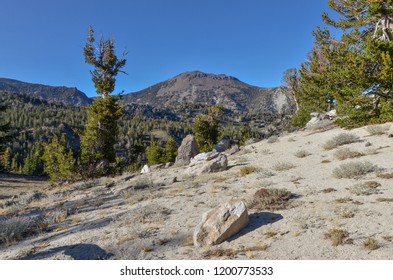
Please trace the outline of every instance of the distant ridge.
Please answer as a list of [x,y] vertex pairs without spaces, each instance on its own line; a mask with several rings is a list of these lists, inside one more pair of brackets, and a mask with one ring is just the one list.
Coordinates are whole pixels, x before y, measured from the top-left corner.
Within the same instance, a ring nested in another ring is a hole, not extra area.
[[67,103],[76,106],[84,106],[88,105],[92,103],[92,99],[88,98],[85,93],[81,92],[76,88],[71,88],[63,86],[51,86],[24,82],[12,79],[0,78],[0,91],[7,91],[11,92],[22,93],[32,97],[41,98],[47,100],[49,100]]
[[234,77],[222,74],[209,74],[197,71],[183,73],[165,81],[159,83],[140,91],[123,95],[122,102],[128,104],[133,103],[141,105],[149,105],[155,108],[168,108],[176,111],[176,109],[186,109],[190,107],[219,105],[237,115],[247,115],[269,122],[279,116],[292,114],[294,110],[292,98],[287,89],[283,87],[269,88],[263,88],[250,85],[245,83]]

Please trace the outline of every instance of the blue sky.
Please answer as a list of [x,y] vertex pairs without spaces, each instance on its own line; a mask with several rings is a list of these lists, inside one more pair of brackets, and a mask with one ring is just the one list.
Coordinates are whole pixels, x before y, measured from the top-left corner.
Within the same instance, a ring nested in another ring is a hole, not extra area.
[[0,33],[0,77],[11,78],[28,82],[60,86],[76,87],[90,96],[96,95],[89,71],[91,67],[84,62],[83,50],[89,25],[93,26],[97,34],[115,39],[118,55],[127,50],[127,63],[124,69],[129,75],[120,74],[117,80],[116,93],[123,90],[127,93],[137,91],[186,71],[198,70],[209,73],[226,74],[234,76],[247,83],[263,87],[280,86],[283,73],[286,69],[299,66],[306,58],[307,52],[312,48],[313,40],[311,33],[318,26],[322,26],[321,13],[329,10],[326,0],[284,0],[278,1],[256,0],[69,0],[1,0]]

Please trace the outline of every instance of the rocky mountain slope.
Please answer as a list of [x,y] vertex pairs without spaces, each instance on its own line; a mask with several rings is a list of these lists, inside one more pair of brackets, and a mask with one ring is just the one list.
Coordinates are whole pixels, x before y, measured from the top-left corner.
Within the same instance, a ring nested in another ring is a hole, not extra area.
[[84,93],[80,91],[76,88],[72,88],[61,86],[52,86],[22,82],[17,80],[2,78],[0,78],[0,91],[5,91],[25,94],[31,97],[40,98],[47,100],[63,102],[77,106],[85,106],[91,103],[92,99],[88,98]]
[[[113,178],[105,178],[54,187],[38,181],[30,188],[23,187],[25,178],[0,178],[2,193],[0,200],[0,222],[7,220],[15,224],[24,222],[18,217],[30,217],[36,224],[33,231],[17,243],[10,242],[8,246],[0,245],[0,259],[233,259],[269,259],[296,260],[393,259],[393,227],[392,218],[393,188],[393,140],[387,136],[390,124],[385,124],[359,128],[349,131],[330,126],[315,130],[303,130],[269,139],[243,147],[237,153],[225,152],[228,157],[228,167],[224,172],[206,173],[196,176],[190,173],[190,166],[158,168],[147,174],[132,173]],[[202,219],[202,214],[231,199],[245,200],[248,209],[249,223],[239,233],[218,245],[195,248],[193,244],[193,232]]]
[[160,108],[165,107],[177,112],[182,112],[184,113],[193,109],[203,108],[214,105],[219,105],[234,116],[246,118],[255,118],[261,121],[270,121],[278,117],[291,114],[294,109],[291,97],[285,88],[281,87],[275,88],[263,88],[252,86],[242,82],[236,78],[221,74],[208,74],[197,71],[192,72],[186,72],[138,92],[127,94],[123,96],[123,103],[134,103],[142,105],[148,104],[153,107]]

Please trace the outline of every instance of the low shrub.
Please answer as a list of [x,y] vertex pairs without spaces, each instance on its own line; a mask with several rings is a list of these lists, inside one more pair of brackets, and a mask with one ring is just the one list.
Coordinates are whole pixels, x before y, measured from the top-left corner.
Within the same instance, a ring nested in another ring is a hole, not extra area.
[[341,165],[333,170],[333,173],[334,177],[341,179],[342,178],[355,178],[366,174],[372,172],[377,171],[379,168],[375,165],[370,162],[366,161],[362,162],[352,162],[344,164]]
[[245,176],[250,174],[254,172],[255,172],[256,168],[253,166],[247,166],[240,168],[240,172],[242,176]]
[[368,195],[377,194],[378,192],[377,188],[381,186],[381,184],[375,181],[369,181],[365,182],[361,182],[355,185],[351,188],[350,187],[350,192],[356,195]]
[[4,244],[7,246],[22,239],[24,236],[28,234],[34,224],[32,219],[31,218],[23,217],[12,217],[4,220],[0,220],[0,244]]
[[348,159],[351,158],[355,158],[359,157],[364,156],[364,154],[360,152],[352,150],[348,148],[344,148],[337,150],[334,155],[337,159],[342,160]]
[[360,137],[356,135],[349,133],[341,133],[337,135],[330,140],[325,143],[323,147],[326,150],[331,150],[340,146],[352,143],[359,142],[360,142]]
[[261,210],[278,210],[287,208],[290,205],[289,200],[293,197],[292,193],[285,189],[278,189],[274,188],[270,189],[262,188],[255,193],[249,207]]

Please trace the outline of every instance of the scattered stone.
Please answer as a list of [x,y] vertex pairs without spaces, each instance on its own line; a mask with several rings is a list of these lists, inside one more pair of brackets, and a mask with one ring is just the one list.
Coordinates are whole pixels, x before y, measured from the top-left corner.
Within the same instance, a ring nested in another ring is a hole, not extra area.
[[165,164],[165,167],[166,169],[174,165],[174,163],[173,162],[169,162]]
[[336,117],[337,115],[335,110],[332,110],[326,113],[322,113],[314,112],[310,113],[311,119],[306,125],[306,128],[309,129],[315,129],[323,127],[332,123],[332,122]]
[[164,168],[164,164],[155,164],[157,165],[152,165],[150,168],[151,171],[159,170]]
[[229,151],[227,153],[230,155],[232,155],[240,151],[239,146],[237,145],[233,145]]
[[192,135],[187,135],[183,140],[180,147],[178,149],[178,154],[175,161],[176,165],[181,166],[188,165],[193,157],[194,157],[199,153],[199,149],[198,149],[195,137]]
[[230,141],[228,138],[224,138],[221,140],[214,146],[213,151],[215,151],[219,153],[221,153],[229,149],[230,149],[231,146]]
[[160,180],[155,183],[156,186],[167,186],[177,182],[177,177],[167,177],[169,178],[164,178]]
[[203,214],[201,223],[195,228],[193,237],[194,245],[197,247],[215,245],[221,243],[237,233],[249,224],[249,219],[248,212],[244,202],[240,200],[230,200]]
[[194,166],[199,164],[203,164],[204,161],[209,161],[219,156],[219,153],[214,151],[210,152],[204,153],[201,153],[192,158],[190,162],[189,166]]
[[368,141],[365,143],[365,147],[369,147],[372,146],[372,143]]
[[224,171],[227,169],[228,163],[227,156],[222,154],[219,155],[219,156],[211,160],[205,161],[199,172],[200,173],[212,173],[217,172]]
[[148,165],[144,165],[140,173],[142,174],[146,174],[151,172],[151,170],[149,166]]

